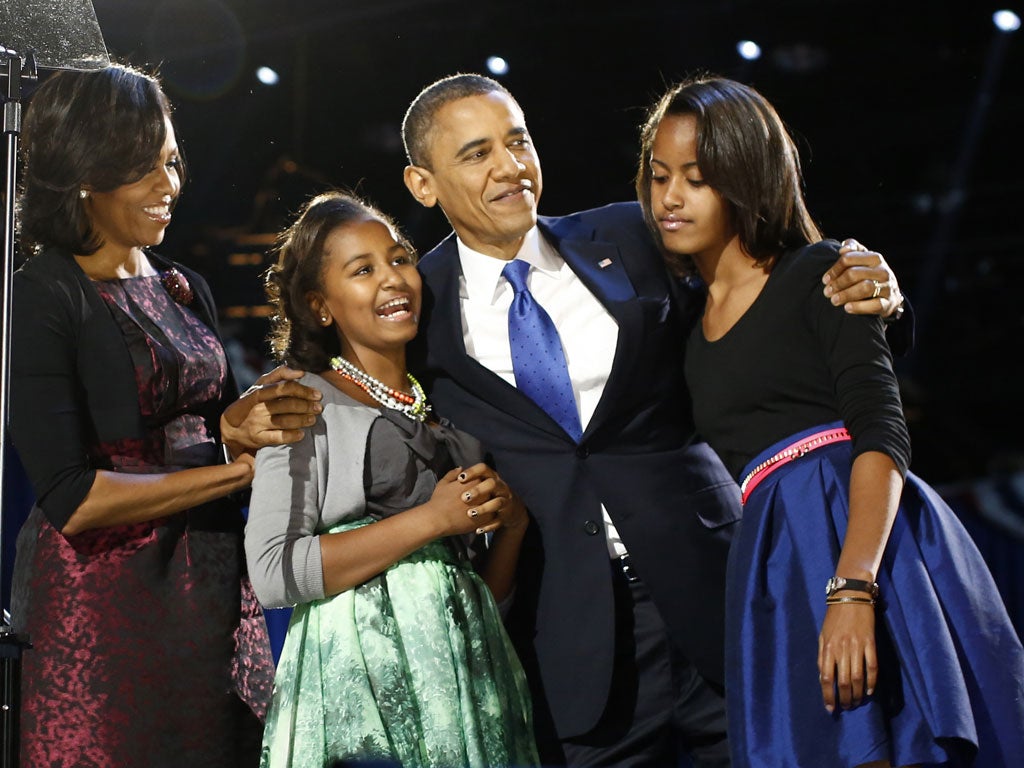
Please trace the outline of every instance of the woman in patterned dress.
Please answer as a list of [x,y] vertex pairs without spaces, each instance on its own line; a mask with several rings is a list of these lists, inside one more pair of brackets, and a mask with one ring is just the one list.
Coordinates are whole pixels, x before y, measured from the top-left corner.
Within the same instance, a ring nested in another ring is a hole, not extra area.
[[[169,105],[155,78],[116,64],[96,72],[61,72],[46,79],[33,96],[25,121],[25,171],[21,199],[22,247],[33,251],[14,278],[11,429],[38,501],[19,534],[12,599],[14,625],[33,645],[24,655],[20,719],[21,764],[35,766],[255,766],[274,672],[264,620],[244,570],[241,509],[229,494],[248,488],[255,451],[262,444],[298,439],[315,418],[317,394],[297,383],[298,371],[273,371],[240,401],[228,370],[209,290],[199,275],[154,253],[172,216],[184,176]],[[235,457],[224,463],[222,446]]]
[[[421,284],[412,249],[383,214],[347,194],[332,192],[314,198],[281,240],[279,260],[268,275],[268,293],[278,312],[274,348],[287,364],[316,372],[303,381],[324,391],[324,416],[299,443],[259,451],[245,547],[257,594],[266,606],[296,605],[280,659],[261,765],[277,768],[335,764],[342,761],[387,760],[406,767],[511,766],[536,764],[527,685],[495,604],[509,595],[527,517],[523,504],[483,461],[479,442],[432,415],[420,385],[405,369],[405,346],[416,334],[421,302]],[[478,554],[476,544],[490,532],[490,546]]]

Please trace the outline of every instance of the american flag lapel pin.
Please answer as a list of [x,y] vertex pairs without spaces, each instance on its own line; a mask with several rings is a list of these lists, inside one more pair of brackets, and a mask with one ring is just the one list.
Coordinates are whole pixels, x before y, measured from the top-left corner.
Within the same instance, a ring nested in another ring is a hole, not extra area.
[[606,268],[612,264],[612,260],[609,258],[605,258],[598,262],[598,266],[602,269]]

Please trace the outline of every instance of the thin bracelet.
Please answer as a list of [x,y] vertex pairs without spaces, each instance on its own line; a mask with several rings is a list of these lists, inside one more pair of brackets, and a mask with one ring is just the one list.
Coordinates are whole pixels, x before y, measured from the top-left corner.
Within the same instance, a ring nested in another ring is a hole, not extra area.
[[876,601],[872,598],[850,597],[832,597],[826,599],[826,605],[832,605],[850,603],[874,605]]

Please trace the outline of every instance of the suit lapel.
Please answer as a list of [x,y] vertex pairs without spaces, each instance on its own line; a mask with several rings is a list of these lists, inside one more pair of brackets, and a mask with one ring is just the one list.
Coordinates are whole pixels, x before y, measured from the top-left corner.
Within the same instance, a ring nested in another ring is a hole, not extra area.
[[588,289],[619,323],[628,322],[630,317],[629,308],[636,295],[634,288],[627,275],[620,256],[619,248],[614,243],[564,239],[555,244],[560,254]]

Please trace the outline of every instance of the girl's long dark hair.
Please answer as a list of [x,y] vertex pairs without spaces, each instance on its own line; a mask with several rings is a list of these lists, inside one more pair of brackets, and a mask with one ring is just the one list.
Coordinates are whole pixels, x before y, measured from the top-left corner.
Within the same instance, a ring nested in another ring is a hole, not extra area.
[[[697,121],[697,161],[703,180],[722,195],[729,205],[742,246],[758,263],[767,263],[781,251],[820,240],[822,235],[805,207],[799,157],[795,144],[773,106],[756,90],[739,82],[717,77],[700,77],[686,80],[670,89],[652,108],[641,132],[641,150],[635,187],[646,221],[656,240],[660,242],[660,234],[653,217],[651,199],[651,153],[657,128],[665,117],[692,115]],[[667,263],[679,274],[690,275],[694,273],[692,262],[686,255],[666,254]]]

